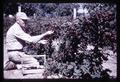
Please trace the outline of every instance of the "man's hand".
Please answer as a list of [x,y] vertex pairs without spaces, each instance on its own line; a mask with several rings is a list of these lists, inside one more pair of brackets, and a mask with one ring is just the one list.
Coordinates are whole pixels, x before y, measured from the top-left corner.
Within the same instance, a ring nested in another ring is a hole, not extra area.
[[53,34],[55,32],[53,31],[47,31],[46,34],[47,35]]
[[46,44],[49,42],[46,40],[41,40],[37,43]]

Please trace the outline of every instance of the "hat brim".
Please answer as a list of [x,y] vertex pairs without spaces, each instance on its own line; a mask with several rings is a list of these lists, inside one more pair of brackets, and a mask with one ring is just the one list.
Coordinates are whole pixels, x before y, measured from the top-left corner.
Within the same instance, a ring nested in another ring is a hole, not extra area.
[[24,20],[30,20],[30,18],[28,17],[26,18],[21,18]]

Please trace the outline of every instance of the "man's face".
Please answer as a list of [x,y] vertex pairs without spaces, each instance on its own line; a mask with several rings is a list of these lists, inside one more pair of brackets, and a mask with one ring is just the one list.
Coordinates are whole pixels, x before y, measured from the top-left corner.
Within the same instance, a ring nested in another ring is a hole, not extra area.
[[28,20],[23,19],[19,19],[18,22],[21,27],[25,27],[25,25],[27,21]]

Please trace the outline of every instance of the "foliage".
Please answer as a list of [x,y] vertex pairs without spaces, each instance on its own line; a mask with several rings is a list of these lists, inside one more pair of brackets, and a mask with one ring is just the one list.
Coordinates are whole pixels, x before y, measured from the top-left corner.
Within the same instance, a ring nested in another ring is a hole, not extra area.
[[[46,67],[47,67],[44,74],[45,77],[55,74],[60,74],[64,77],[61,78],[83,79],[102,78],[110,78],[108,74],[109,70],[104,70],[102,69],[102,65],[103,61],[107,61],[107,56],[100,50],[106,47],[110,49],[115,52],[116,52],[116,20],[115,15],[116,13],[114,12],[116,7],[114,5],[110,4],[111,5],[105,4],[92,4],[94,5],[88,4],[84,5],[84,8],[88,8],[89,12],[89,16],[82,15],[84,16],[79,16],[76,20],[72,20],[72,16],[71,16],[73,5],[67,4],[60,4],[52,3],[48,4],[42,3],[40,5],[36,4],[24,4],[23,6],[28,5],[28,9],[31,5],[32,11],[34,8],[34,11],[37,15],[38,16],[31,16],[31,20],[29,22],[28,20],[27,28],[26,32],[30,34],[31,35],[37,35],[45,32],[49,30],[53,30],[55,31],[53,35],[49,36],[47,36],[42,39],[46,39],[50,42],[46,45],[29,43],[24,47],[24,51],[28,54],[32,54],[32,55],[36,54],[40,55],[41,54],[46,54],[47,56],[47,60]],[[40,16],[45,16],[45,13],[55,13],[56,11],[57,15],[53,14],[54,18],[46,17],[42,17]],[[87,50],[87,45],[90,45],[89,44],[94,46],[95,48],[91,50]],[[59,17],[62,16],[64,17]]]

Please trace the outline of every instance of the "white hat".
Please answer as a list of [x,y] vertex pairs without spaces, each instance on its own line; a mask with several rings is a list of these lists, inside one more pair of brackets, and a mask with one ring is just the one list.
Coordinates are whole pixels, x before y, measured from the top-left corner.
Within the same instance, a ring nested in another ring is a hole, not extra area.
[[18,18],[22,19],[26,19],[25,20],[31,19],[23,12],[18,12],[16,15],[16,19],[20,19]]

